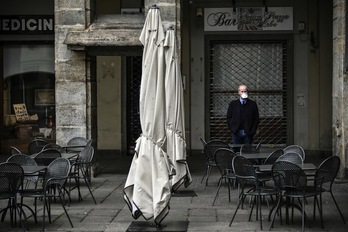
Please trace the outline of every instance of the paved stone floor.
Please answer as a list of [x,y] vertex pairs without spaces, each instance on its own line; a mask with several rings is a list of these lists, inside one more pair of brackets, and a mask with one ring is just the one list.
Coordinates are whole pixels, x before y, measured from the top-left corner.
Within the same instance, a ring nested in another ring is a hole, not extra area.
[[[145,221],[141,218],[135,221],[123,199],[123,189],[126,177],[126,174],[102,174],[92,179],[93,193],[98,203],[95,205],[85,186],[82,185],[83,201],[77,201],[76,191],[73,192],[71,205],[67,208],[70,216],[73,222],[74,228],[71,227],[63,210],[59,203],[53,203],[52,208],[52,224],[46,223],[46,231],[105,231],[109,232],[118,231],[126,231],[132,222]],[[236,199],[237,189],[231,192],[232,201],[228,202],[228,193],[226,187],[222,187],[216,205],[212,206],[218,179],[218,173],[215,171],[210,178],[209,183],[207,187],[200,183],[201,178],[201,174],[193,174],[193,182],[187,189],[183,188],[179,189],[183,193],[187,190],[193,190],[198,196],[180,197],[172,197],[170,204],[171,208],[169,214],[165,219],[163,223],[168,225],[173,222],[177,222],[184,221],[188,222],[187,231],[260,231],[259,221],[255,221],[255,215],[254,213],[251,222],[248,222],[248,213],[250,208],[246,207],[238,212],[234,222],[230,228],[229,223],[236,206],[237,198]],[[324,211],[325,229],[322,230],[318,218],[315,222],[312,217],[312,202],[310,199],[306,208],[310,223],[310,227],[306,226],[306,231],[348,231],[348,225],[343,223],[329,195],[325,193],[323,202],[324,206]],[[348,184],[341,182],[334,185],[336,198],[347,221],[348,219]],[[295,216],[294,223],[289,225],[285,224],[281,225],[278,219],[272,231],[301,231],[301,223],[300,214],[295,211]],[[30,231],[40,231],[42,224],[42,202],[39,202],[39,211],[38,224],[35,224],[33,218],[28,218],[28,227]],[[5,219],[0,225],[0,231],[19,231],[23,230],[19,226],[11,227],[8,214]],[[269,224],[267,220],[268,208],[266,204],[263,207],[264,230],[268,230]],[[6,201],[0,200],[0,209],[6,205]],[[32,201],[27,200],[25,203],[32,205]],[[169,231],[165,227],[161,230],[156,231]]]

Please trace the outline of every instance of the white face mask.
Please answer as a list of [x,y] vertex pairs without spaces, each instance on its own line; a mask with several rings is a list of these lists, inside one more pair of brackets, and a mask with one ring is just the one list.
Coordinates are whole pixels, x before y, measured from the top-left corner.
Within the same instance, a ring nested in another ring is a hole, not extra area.
[[248,98],[248,94],[246,93],[242,93],[241,97],[244,99],[247,99]]

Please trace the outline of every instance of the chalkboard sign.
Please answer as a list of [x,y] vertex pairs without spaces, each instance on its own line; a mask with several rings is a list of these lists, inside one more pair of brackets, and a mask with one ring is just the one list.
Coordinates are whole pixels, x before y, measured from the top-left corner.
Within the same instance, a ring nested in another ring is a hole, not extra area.
[[25,104],[13,104],[15,114],[17,122],[18,121],[28,121],[30,118],[28,114],[27,109]]

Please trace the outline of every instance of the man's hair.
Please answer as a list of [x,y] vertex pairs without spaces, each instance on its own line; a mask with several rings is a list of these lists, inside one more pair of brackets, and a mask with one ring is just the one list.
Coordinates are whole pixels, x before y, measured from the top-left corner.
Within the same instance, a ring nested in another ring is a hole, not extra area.
[[240,86],[239,84],[238,91],[240,91],[240,87],[245,86],[246,88],[246,90],[248,90],[248,86],[244,84],[241,84]]

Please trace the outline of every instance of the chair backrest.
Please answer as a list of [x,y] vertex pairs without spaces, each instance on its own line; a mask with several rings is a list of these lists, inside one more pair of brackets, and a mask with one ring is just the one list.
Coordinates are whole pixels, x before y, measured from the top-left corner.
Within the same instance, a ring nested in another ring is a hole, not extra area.
[[302,158],[303,162],[305,159],[305,152],[303,148],[301,146],[297,145],[290,145],[288,146],[284,148],[283,147],[284,153],[289,153],[290,151],[290,153],[294,152],[299,154]]
[[[77,136],[78,137],[74,137],[68,141],[67,145],[79,145],[86,146],[88,142],[88,140],[86,138]],[[67,150],[72,151],[78,152],[83,150],[83,147],[80,147],[76,148],[70,148]]]
[[297,153],[293,152],[289,152],[285,153],[278,158],[277,161],[287,161],[298,165],[302,165],[303,164],[303,160],[301,156]]
[[204,155],[204,149],[207,143],[203,138],[200,138],[201,144],[202,142],[202,149],[203,147],[202,152]]
[[94,139],[89,139],[86,145],[87,146],[92,146],[93,140]]
[[[9,157],[6,162],[16,163],[17,164],[22,165],[33,166],[37,166],[37,163],[34,158],[31,157],[27,155],[21,154],[16,154]],[[26,179],[32,181],[33,183],[37,183],[38,177],[37,175],[33,175],[29,176],[25,176]]]
[[23,186],[24,172],[22,168],[19,164],[7,162],[5,163],[1,163],[0,166],[0,195],[1,193],[10,194],[16,194],[21,187]]
[[46,144],[47,144],[49,143],[45,140],[41,139],[35,139],[31,141],[28,145],[28,154],[30,155],[35,154],[40,152]]
[[291,162],[285,161],[276,161],[272,166],[272,176],[276,187],[280,189],[285,189],[291,187],[305,187],[307,184],[307,178],[305,173],[302,169],[302,168],[295,164]]
[[17,154],[21,154],[21,151],[17,148],[13,146],[11,146],[9,152],[10,150],[10,154],[12,155]]
[[47,166],[54,160],[60,157],[61,157],[61,153],[58,150],[54,149],[47,149],[43,150],[36,155],[35,158],[34,158],[38,165],[42,165]]
[[271,164],[275,163],[278,158],[285,153],[283,151],[282,149],[277,149],[272,152],[270,154],[266,159],[264,162],[264,164]]
[[315,177],[316,179],[321,178],[323,183],[329,183],[332,185],[336,177],[339,170],[340,164],[340,158],[337,156],[330,156],[321,163],[318,168],[316,172]]
[[233,158],[237,155],[236,153],[229,149],[225,148],[219,148],[215,153],[215,161],[219,170],[220,170],[221,175],[224,176],[225,174],[233,172],[232,163]]
[[259,148],[261,147],[257,148],[257,145],[247,144],[243,144],[240,149],[240,154],[247,154],[259,152]]
[[61,158],[57,158],[50,163],[47,168],[43,183],[45,185],[51,185],[53,184],[63,186],[69,174],[71,165],[69,160],[65,158],[59,157]]
[[260,148],[261,150],[263,140],[260,140],[258,144],[256,146],[256,150],[260,151]]
[[27,155],[21,154],[14,154],[8,158],[6,162],[10,162],[15,163],[20,165],[35,166],[37,165],[36,161],[31,157]]
[[85,164],[90,163],[92,162],[94,155],[94,148],[91,146],[86,146],[80,153],[78,157],[78,162],[85,163]]
[[255,179],[256,175],[255,167],[253,165],[249,160],[244,157],[240,155],[238,155],[233,158],[232,163],[233,170],[237,178],[246,179],[251,179],[249,180]]
[[61,153],[65,153],[66,151],[64,148],[57,144],[51,143],[47,144],[43,147],[42,151],[43,150],[50,149],[55,149],[59,151]]
[[207,159],[212,160],[214,160],[215,157],[214,156],[217,149],[221,148],[225,148],[229,149],[229,145],[225,142],[221,140],[216,139],[208,141],[204,148],[204,153]]
[[204,148],[207,143],[203,138],[200,138],[200,140],[202,144],[203,148]]

